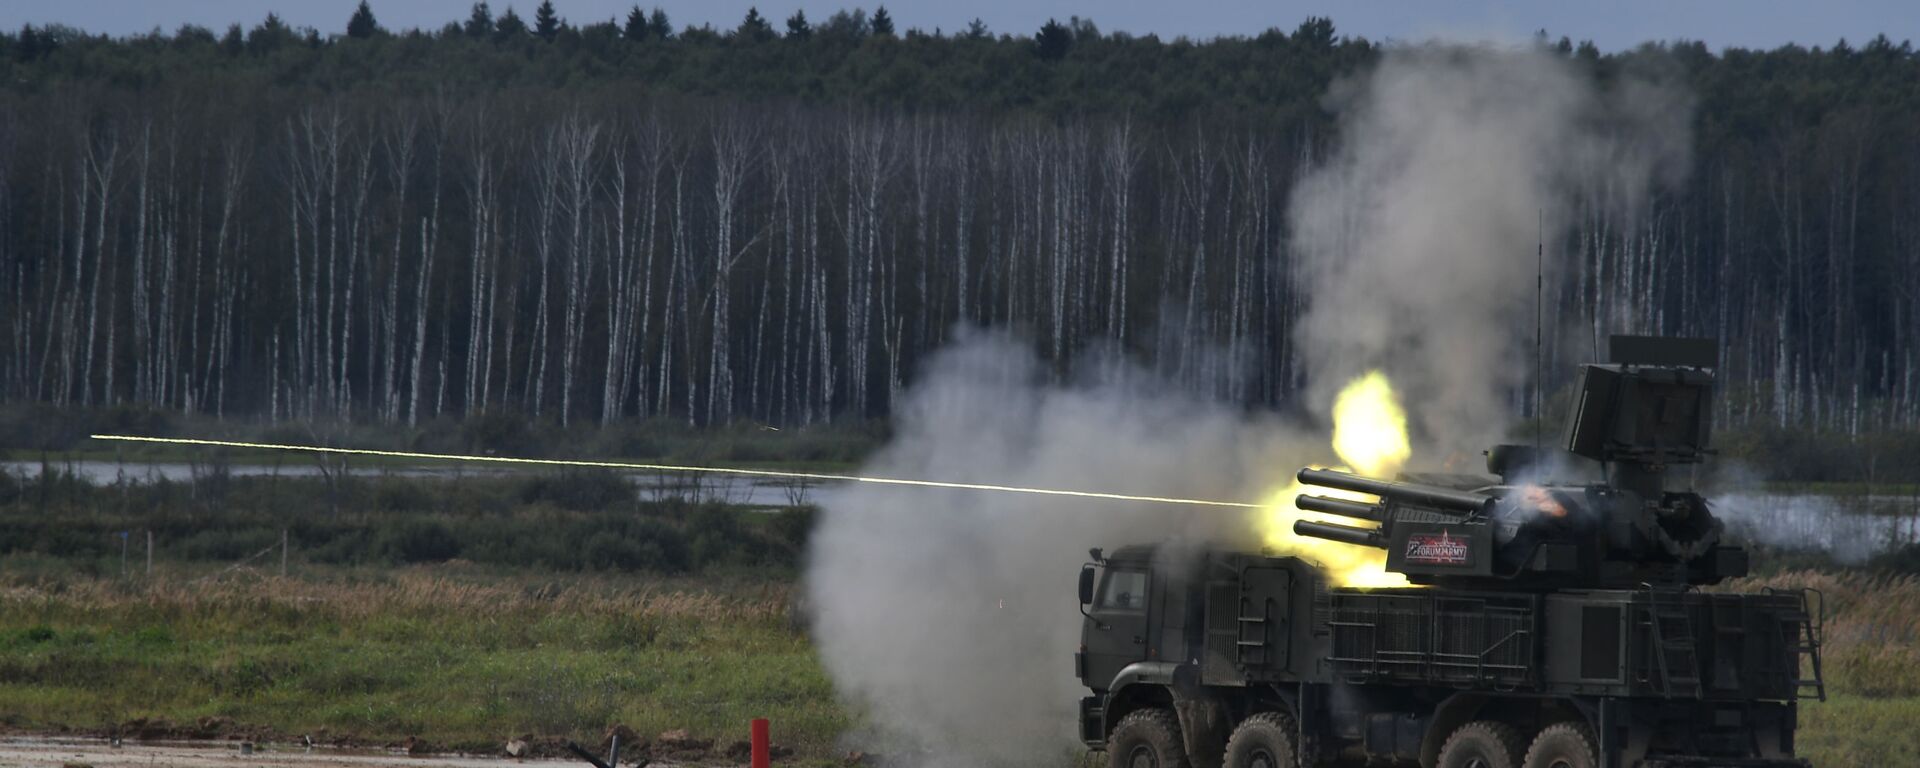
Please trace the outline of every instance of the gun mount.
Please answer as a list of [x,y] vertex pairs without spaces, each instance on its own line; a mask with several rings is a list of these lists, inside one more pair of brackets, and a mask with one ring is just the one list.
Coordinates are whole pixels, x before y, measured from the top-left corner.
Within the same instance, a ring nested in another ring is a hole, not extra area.
[[[1584,366],[1564,452],[1505,444],[1487,451],[1488,469],[1501,479],[1454,478],[1460,487],[1370,478],[1328,469],[1302,469],[1297,478],[1304,485],[1376,497],[1375,502],[1302,493],[1295,501],[1298,509],[1379,524],[1376,528],[1305,520],[1294,523],[1295,534],[1388,550],[1387,568],[1417,583],[1507,582],[1526,574],[1531,588],[1704,584],[1747,573],[1745,550],[1720,544],[1721,527],[1698,494],[1666,489],[1669,467],[1697,463],[1709,454],[1712,373],[1716,352],[1710,340],[1613,337],[1610,363]],[[1557,477],[1580,458],[1599,462],[1606,472],[1604,483],[1573,483]]]

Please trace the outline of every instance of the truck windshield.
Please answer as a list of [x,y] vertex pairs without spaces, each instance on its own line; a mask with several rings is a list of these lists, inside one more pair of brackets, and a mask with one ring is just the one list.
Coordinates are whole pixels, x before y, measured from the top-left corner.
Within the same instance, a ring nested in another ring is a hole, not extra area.
[[1104,581],[1095,608],[1108,611],[1129,612],[1144,612],[1146,607],[1148,575],[1146,571],[1109,570]]

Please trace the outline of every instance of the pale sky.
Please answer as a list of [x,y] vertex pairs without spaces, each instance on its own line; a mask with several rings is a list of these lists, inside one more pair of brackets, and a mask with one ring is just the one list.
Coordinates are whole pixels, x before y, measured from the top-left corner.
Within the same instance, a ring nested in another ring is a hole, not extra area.
[[[1348,0],[1225,0],[1216,2],[1120,0],[1099,3],[1064,0],[977,0],[971,4],[937,0],[895,0],[885,3],[899,28],[958,30],[978,16],[995,32],[1029,35],[1049,18],[1090,17],[1102,30],[1204,38],[1225,34],[1253,34],[1271,26],[1290,31],[1308,16],[1329,16],[1341,34],[1404,41],[1440,36],[1519,40],[1544,27],[1555,38],[1591,39],[1605,50],[1621,50],[1649,40],[1700,39],[1716,50],[1730,46],[1769,48],[1788,43],[1828,46],[1843,38],[1856,45],[1882,33],[1896,42],[1920,39],[1920,3],[1910,0],[1614,0],[1606,3],[1565,0]],[[294,26],[311,26],[325,33],[340,33],[358,0],[0,0],[0,28],[58,23],[115,36],[161,29],[169,32],[188,22],[220,30],[237,21],[250,28],[272,10]],[[665,9],[676,28],[708,22],[719,28],[733,28],[751,4],[778,24],[798,8],[817,22],[839,9],[875,5],[804,0],[649,0],[641,5]],[[377,19],[388,29],[433,28],[467,16],[472,0],[370,0]],[[623,16],[634,0],[554,0],[559,14],[576,25]],[[510,4],[529,18],[537,0],[493,0],[496,15]]]

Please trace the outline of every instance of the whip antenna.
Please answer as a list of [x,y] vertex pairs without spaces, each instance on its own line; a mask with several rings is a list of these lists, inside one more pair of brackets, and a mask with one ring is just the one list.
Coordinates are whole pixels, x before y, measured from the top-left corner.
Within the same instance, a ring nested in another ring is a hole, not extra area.
[[1535,346],[1535,377],[1533,381],[1533,406],[1535,425],[1534,446],[1537,452],[1542,446],[1544,427],[1544,406],[1543,383],[1544,371],[1543,348],[1544,262],[1544,208],[1538,211],[1537,224],[1536,267],[1536,323]]

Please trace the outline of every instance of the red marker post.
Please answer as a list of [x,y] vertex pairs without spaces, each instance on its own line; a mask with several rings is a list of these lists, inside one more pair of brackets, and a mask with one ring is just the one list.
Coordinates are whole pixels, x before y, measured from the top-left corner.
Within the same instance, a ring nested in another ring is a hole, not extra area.
[[751,721],[751,768],[769,768],[770,762],[770,737],[769,720],[762,718],[756,718]]

